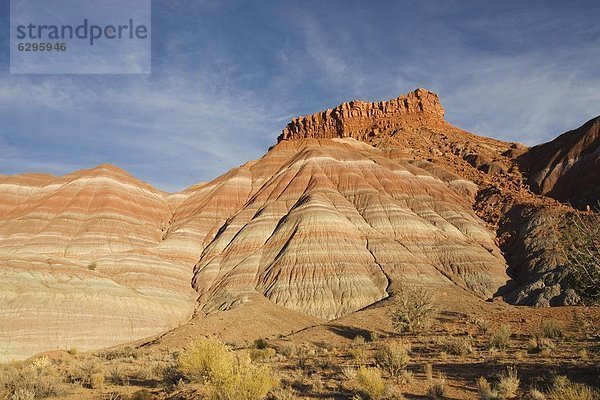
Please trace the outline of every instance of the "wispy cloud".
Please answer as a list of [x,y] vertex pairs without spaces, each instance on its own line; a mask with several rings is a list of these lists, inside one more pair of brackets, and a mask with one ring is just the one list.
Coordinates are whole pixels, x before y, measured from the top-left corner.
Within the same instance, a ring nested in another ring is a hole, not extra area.
[[[0,174],[37,170],[59,174],[109,161],[165,190],[177,190],[200,181],[207,181],[233,167],[262,155],[292,116],[315,112],[355,98],[373,100],[393,98],[419,86],[439,92],[450,122],[477,133],[532,144],[548,140],[560,132],[576,127],[599,113],[600,95],[600,28],[592,15],[600,8],[595,2],[580,2],[568,7],[555,1],[545,8],[534,2],[437,2],[418,5],[412,2],[381,2],[366,6],[363,2],[260,2],[155,0],[153,7],[153,73],[148,76],[16,76],[0,73]],[[0,44],[8,42],[0,35]]]

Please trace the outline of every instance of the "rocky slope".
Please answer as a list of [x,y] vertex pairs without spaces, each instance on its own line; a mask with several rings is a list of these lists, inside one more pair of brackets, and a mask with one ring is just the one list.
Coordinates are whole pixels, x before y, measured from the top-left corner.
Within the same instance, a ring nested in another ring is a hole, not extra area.
[[518,159],[526,171],[533,191],[552,197],[560,201],[567,202],[579,208],[593,207],[597,205],[600,200],[600,117],[596,117],[577,129],[565,133],[550,142],[536,146]]

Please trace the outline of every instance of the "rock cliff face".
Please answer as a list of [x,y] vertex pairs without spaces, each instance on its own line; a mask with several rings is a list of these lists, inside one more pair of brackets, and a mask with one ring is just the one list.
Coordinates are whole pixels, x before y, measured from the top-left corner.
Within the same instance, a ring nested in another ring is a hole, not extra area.
[[388,101],[375,102],[355,101],[342,103],[335,108],[311,115],[293,119],[283,131],[278,140],[289,140],[305,138],[327,139],[349,137],[361,140],[376,136],[381,133],[399,129],[416,128],[425,126],[434,127],[444,126],[444,110],[436,94],[424,89],[418,89],[408,94]]
[[521,157],[520,161],[527,173],[532,188],[535,192],[550,196],[560,201],[567,202],[581,208],[597,206],[600,199],[600,117],[596,117],[577,129],[563,134],[550,142],[536,146],[531,149]]

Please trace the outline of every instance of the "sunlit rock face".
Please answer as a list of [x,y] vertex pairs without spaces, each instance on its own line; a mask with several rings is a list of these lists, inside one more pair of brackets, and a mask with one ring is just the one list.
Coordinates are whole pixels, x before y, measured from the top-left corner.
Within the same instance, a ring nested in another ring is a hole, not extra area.
[[157,248],[163,242],[172,213],[165,194],[132,177],[116,167],[103,165],[93,169],[81,171],[62,177],[53,177],[45,175],[0,176],[0,359],[21,358],[42,350],[76,347],[82,350],[103,347],[163,332],[185,321],[193,312],[196,295],[190,286],[193,262],[186,262],[185,257],[165,255]]
[[193,285],[200,295],[200,302],[205,312],[232,307],[243,302],[257,291],[276,303],[315,316],[330,319],[344,315],[382,299],[400,282],[424,283],[440,288],[457,285],[480,298],[489,298],[508,280],[505,262],[493,241],[493,236],[470,209],[470,199],[448,182],[461,180],[448,172],[436,174],[409,162],[392,161],[380,151],[353,139],[302,139],[281,142],[260,160],[242,167],[229,178],[238,185],[238,194],[248,196],[243,206],[224,224],[204,251],[195,269]]
[[338,138],[349,137],[361,140],[376,136],[382,132],[389,132],[396,129],[408,130],[412,128],[444,126],[444,110],[436,94],[425,89],[418,89],[407,94],[388,101],[373,102],[359,101],[344,102],[335,108],[314,114],[293,119],[287,126],[279,137],[279,141],[306,138]]

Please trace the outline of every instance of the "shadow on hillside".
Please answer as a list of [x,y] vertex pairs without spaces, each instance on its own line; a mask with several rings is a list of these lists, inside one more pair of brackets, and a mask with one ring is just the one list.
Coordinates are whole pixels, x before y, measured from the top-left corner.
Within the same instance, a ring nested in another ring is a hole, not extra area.
[[355,327],[348,326],[342,325],[332,325],[327,328],[330,332],[338,335],[348,339],[353,340],[358,337],[362,337],[366,341],[373,341],[373,333],[368,330]]

